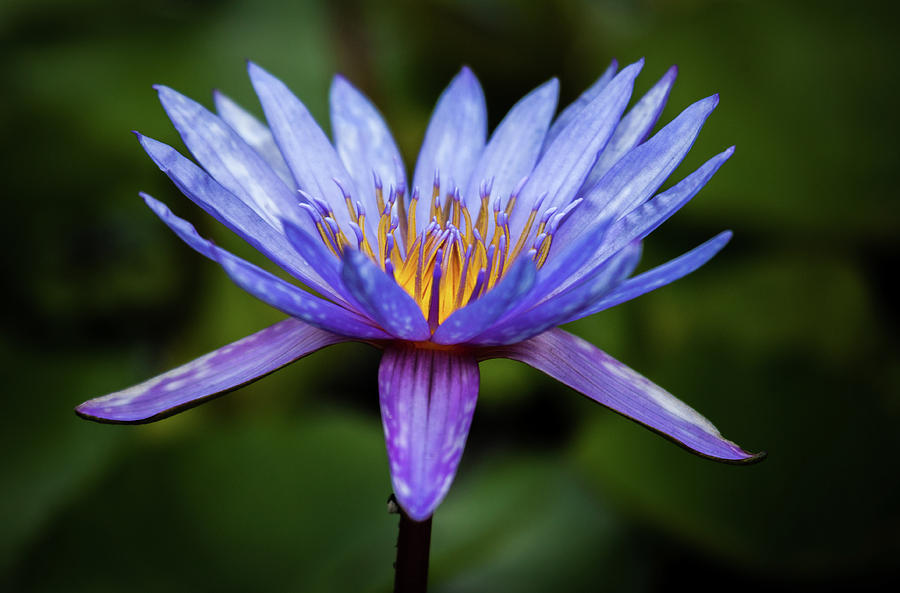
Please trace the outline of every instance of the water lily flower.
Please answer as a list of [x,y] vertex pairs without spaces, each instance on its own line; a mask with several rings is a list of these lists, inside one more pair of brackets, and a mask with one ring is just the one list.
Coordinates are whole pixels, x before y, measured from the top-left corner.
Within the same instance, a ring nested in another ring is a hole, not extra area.
[[515,104],[488,140],[485,100],[476,76],[464,67],[441,95],[426,132],[410,185],[389,128],[371,102],[339,75],[330,91],[333,143],[283,82],[251,62],[248,73],[266,116],[267,126],[222,94],[215,94],[216,114],[166,86],[156,86],[162,105],[199,166],[169,146],[138,133],[140,144],[180,191],[297,281],[293,284],[216,246],[152,196],[141,194],[148,207],[188,245],[220,266],[237,285],[290,318],[138,385],[80,404],[77,414],[101,422],[142,423],[157,420],[237,388],[324,347],[346,341],[364,342],[383,351],[377,384],[392,483],[398,502],[413,520],[426,520],[445,497],[462,455],[479,391],[479,361],[499,357],[521,361],[696,453],[725,462],[748,462],[759,458],[726,439],[699,413],[601,350],[556,326],[591,315],[674,281],[706,263],[731,237],[727,231],[669,262],[634,276],[643,239],[698,192],[734,151],[729,147],[662,193],[658,189],[684,157],[719,99],[715,95],[696,102],[650,137],[677,73],[673,67],[625,114],[642,61],[619,70],[615,63],[580,97],[555,117],[559,82],[550,79]]

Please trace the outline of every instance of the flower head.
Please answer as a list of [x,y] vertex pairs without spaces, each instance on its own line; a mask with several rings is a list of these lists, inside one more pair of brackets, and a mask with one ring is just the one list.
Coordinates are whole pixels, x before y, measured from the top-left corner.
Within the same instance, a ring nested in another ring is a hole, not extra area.
[[718,100],[716,95],[694,103],[649,139],[676,76],[674,67],[624,115],[642,61],[618,71],[615,63],[585,92],[554,119],[559,84],[552,79],[516,103],[487,141],[486,111],[481,87],[472,72],[464,67],[441,96],[427,130],[410,185],[390,131],[372,104],[343,78],[336,77],[331,89],[332,144],[300,101],[277,79],[251,62],[249,73],[269,124],[264,125],[222,94],[214,95],[218,115],[165,86],[157,87],[162,104],[199,166],[168,145],[138,134],[142,147],[188,198],[245,240],[319,297],[214,245],[152,196],[141,194],[151,210],[190,246],[215,262],[244,290],[289,315],[288,319],[139,385],[83,403],[76,411],[87,419],[134,424],[159,419],[252,381],[325,346],[344,341],[363,341],[384,351],[377,381],[392,481],[398,501],[415,520],[429,517],[448,491],[463,450],[476,403],[481,360],[502,356],[527,363],[591,398],[702,455],[733,463],[759,459],[721,436],[711,423],[673,396],[588,343],[556,327],[634,298],[684,276],[708,261],[731,237],[727,231],[666,264],[633,277],[643,238],[692,198],[734,151],[730,147],[661,194],[658,189],[684,157]]

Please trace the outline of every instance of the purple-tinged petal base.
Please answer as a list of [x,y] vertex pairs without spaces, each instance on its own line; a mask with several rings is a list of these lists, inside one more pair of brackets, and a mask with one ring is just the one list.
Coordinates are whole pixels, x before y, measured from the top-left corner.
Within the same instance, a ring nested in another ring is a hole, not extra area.
[[423,349],[400,345],[385,349],[379,372],[380,402],[392,482],[396,499],[411,518],[418,521],[428,518],[443,499],[451,484],[464,448],[476,403],[479,383],[478,363],[470,353],[449,350]]
[[295,319],[287,319],[149,380],[129,388],[84,402],[76,408],[76,413],[85,419],[114,423],[145,423],[161,419],[231,391],[265,376],[281,367],[324,347],[347,340],[343,337],[321,330]]
[[589,343],[560,329],[554,329],[518,344],[484,351],[485,358],[505,357],[526,363],[613,410],[648,427],[699,455],[721,461],[733,463],[748,463],[761,460],[766,453],[751,454],[734,443],[725,439],[709,421],[690,407],[650,381]]

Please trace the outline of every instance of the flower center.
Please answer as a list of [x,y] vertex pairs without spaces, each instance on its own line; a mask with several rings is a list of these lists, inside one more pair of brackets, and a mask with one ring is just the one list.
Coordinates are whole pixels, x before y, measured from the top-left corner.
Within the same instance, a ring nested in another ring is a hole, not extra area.
[[577,203],[572,204],[562,212],[551,206],[538,218],[543,197],[535,202],[521,231],[511,235],[510,222],[524,179],[502,205],[500,196],[491,201],[491,183],[481,183],[478,215],[474,218],[463,202],[458,187],[442,195],[437,174],[432,189],[427,225],[420,229],[417,214],[420,197],[416,187],[406,202],[405,188],[390,188],[386,198],[380,180],[375,176],[375,191],[379,214],[376,238],[366,235],[366,211],[360,202],[354,200],[335,179],[344,194],[351,233],[345,233],[337,222],[333,212],[325,202],[300,191],[309,203],[301,204],[313,220],[325,245],[338,257],[348,248],[356,248],[366,253],[416,301],[433,328],[455,311],[493,288],[523,252],[541,267],[548,256],[554,230],[562,219]]

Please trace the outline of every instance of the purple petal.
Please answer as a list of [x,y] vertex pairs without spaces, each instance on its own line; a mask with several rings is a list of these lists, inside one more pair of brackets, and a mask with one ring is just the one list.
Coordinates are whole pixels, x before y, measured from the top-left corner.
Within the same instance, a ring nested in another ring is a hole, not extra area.
[[173,214],[165,205],[146,194],[141,195],[157,216],[191,247],[203,255],[219,263],[233,281],[246,291],[269,305],[319,328],[346,336],[370,339],[384,339],[390,337],[358,314],[315,296],[235,256],[200,236],[191,224]]
[[688,252],[664,264],[629,279],[616,288],[591,307],[568,319],[565,322],[588,316],[640,296],[675,281],[699,268],[707,262],[726,245],[732,235],[731,231],[725,231],[710,240]]
[[485,99],[478,80],[468,67],[464,67],[454,78],[439,99],[429,123],[416,165],[412,186],[419,189],[421,196],[417,211],[417,226],[421,229],[428,224],[434,176],[439,172],[442,194],[450,193],[457,185],[461,190],[467,186],[473,169],[484,149],[487,125]]
[[144,136],[138,135],[141,145],[162,171],[166,173],[184,194],[208,213],[257,249],[264,255],[304,283],[321,293],[340,300],[339,296],[330,288],[331,284],[319,273],[317,260],[300,256],[288,243],[284,235],[263,219],[250,207],[224,188],[201,169],[170,146]]
[[227,96],[216,90],[213,94],[215,106],[220,117],[249,145],[256,150],[285,183],[289,187],[294,187],[294,181],[289,170],[269,128]]
[[251,81],[258,96],[275,139],[299,188],[314,196],[326,201],[334,212],[337,221],[345,228],[350,219],[343,193],[336,183],[336,178],[352,196],[359,196],[354,183],[327,137],[300,100],[279,80],[250,61],[248,68]]
[[420,521],[429,517],[444,498],[455,475],[465,444],[476,403],[479,383],[478,363],[469,353],[398,346],[385,349],[379,371],[380,402],[392,482],[396,499],[412,519]]
[[516,261],[497,286],[478,299],[453,313],[435,330],[432,341],[439,344],[451,344],[462,343],[477,335],[506,313],[515,302],[533,287],[535,276],[535,266],[531,258],[522,258]]
[[377,174],[382,183],[386,196],[391,187],[397,189],[406,187],[406,179],[401,156],[388,127],[380,114],[368,99],[341,76],[336,76],[333,81],[330,94],[330,110],[333,135],[338,154],[354,181],[368,212],[378,213],[373,174]]
[[143,423],[158,420],[194,406],[250,383],[296,360],[324,347],[347,340],[342,337],[316,328],[294,319],[287,319],[147,381],[121,391],[87,401],[76,408],[76,412],[84,418],[103,422],[126,423]]
[[[676,185],[647,202],[642,204],[612,224],[602,243],[591,258],[565,281],[558,283],[559,288],[563,290],[588,275],[611,254],[621,249],[630,242],[642,240],[689,201],[709,180],[718,169],[734,153],[734,146],[711,159]],[[547,261],[548,266],[553,262]]]
[[579,284],[546,300],[529,310],[512,314],[468,342],[475,345],[502,345],[520,342],[563,323],[572,318],[578,318],[583,310],[624,280],[634,269],[640,259],[641,247],[639,243],[634,243],[607,260],[604,265],[598,267],[593,275],[585,279]]
[[526,363],[613,410],[654,430],[698,454],[725,462],[751,462],[760,460],[765,454],[749,454],[734,443],[723,438],[717,429],[706,419],[694,410],[661,388],[584,340],[558,329],[554,329],[524,342],[491,351],[489,356],[510,358]]
[[417,303],[371,259],[360,251],[349,249],[345,252],[342,274],[344,284],[370,317],[376,321],[385,331],[398,338],[409,340],[426,340],[430,335],[429,327]]
[[624,215],[652,195],[687,154],[705,121],[717,104],[719,99],[715,95],[694,103],[649,140],[635,148],[617,162],[597,184],[582,190],[584,201],[573,215],[560,225],[553,241],[565,245],[599,219]]
[[677,67],[672,66],[665,74],[634,106],[622,119],[584,183],[588,187],[598,182],[609,169],[629,151],[637,145],[645,140],[650,130],[656,122],[665,105],[671,89],[677,75]]
[[492,194],[506,199],[521,180],[532,171],[556,107],[559,85],[557,79],[552,79],[531,92],[514,105],[493,133],[470,177],[463,199],[470,210],[477,212],[480,198],[479,187],[483,181],[492,182]]
[[283,217],[303,226],[304,222],[297,194],[285,184],[259,154],[240,137],[228,124],[196,102],[165,86],[156,86],[160,101],[190,151],[204,168],[224,187],[242,200],[274,228],[280,229]]
[[615,222],[610,229],[602,248],[604,253],[614,252],[630,242],[644,238],[693,198],[735,151],[733,146],[712,158],[673,187],[642,204]]
[[635,78],[644,63],[640,61],[625,68],[601,91],[593,101],[583,108],[559,134],[540,159],[521,192],[510,220],[511,231],[516,236],[521,230],[534,202],[546,193],[542,208],[565,206],[572,200],[596,160],[597,155],[604,146],[617,125],[631,94]]
[[600,77],[571,104],[566,107],[556,119],[548,132],[544,145],[544,151],[549,146],[569,123],[589,104],[599,95],[613,78],[618,68],[618,61],[612,60],[610,64]]

